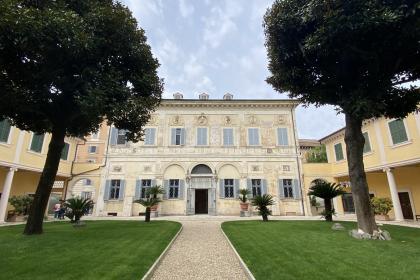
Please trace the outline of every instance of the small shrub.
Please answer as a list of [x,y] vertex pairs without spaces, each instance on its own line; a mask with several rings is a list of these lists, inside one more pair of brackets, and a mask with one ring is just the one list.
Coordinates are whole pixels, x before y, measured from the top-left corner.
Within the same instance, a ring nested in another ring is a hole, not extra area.
[[381,198],[373,197],[371,200],[371,204],[375,215],[386,215],[390,212],[393,207],[393,206],[392,202],[390,198]]
[[33,201],[33,197],[26,195],[21,195],[19,196],[13,196],[9,198],[9,202],[14,208],[15,213],[18,215],[27,215],[29,211],[29,209]]

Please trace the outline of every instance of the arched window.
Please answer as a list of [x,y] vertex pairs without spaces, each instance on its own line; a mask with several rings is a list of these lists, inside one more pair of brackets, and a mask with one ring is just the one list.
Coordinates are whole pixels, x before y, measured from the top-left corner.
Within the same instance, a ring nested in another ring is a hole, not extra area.
[[192,169],[191,174],[212,174],[212,170],[206,165],[202,164],[198,164],[200,165],[197,165]]

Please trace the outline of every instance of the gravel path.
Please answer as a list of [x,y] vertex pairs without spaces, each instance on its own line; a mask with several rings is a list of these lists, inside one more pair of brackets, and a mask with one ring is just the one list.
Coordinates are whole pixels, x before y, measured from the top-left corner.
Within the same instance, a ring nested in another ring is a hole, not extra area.
[[183,229],[178,237],[162,261],[153,274],[152,279],[247,279],[245,274],[236,256],[223,235],[220,225],[221,221],[182,221]]

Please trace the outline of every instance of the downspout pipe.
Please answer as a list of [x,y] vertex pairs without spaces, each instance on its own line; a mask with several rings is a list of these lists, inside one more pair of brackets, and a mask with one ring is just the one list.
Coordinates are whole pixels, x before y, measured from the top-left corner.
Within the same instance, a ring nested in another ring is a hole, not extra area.
[[[298,141],[296,133],[296,125],[294,115],[294,109],[292,106],[291,110],[291,114],[293,127],[293,133],[295,145],[295,150],[297,166],[299,179],[298,181],[301,198],[302,209],[303,211],[303,216],[305,216],[305,211],[304,198],[302,188],[302,179],[300,165],[300,157],[298,154]],[[295,109],[297,107],[296,105]]]

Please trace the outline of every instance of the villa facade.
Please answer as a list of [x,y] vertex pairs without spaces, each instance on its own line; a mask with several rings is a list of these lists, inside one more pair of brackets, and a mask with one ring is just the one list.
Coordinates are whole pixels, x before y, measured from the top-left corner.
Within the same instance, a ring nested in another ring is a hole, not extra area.
[[[189,215],[198,214],[221,215],[239,215],[240,211],[238,192],[240,188],[247,188],[253,196],[266,193],[274,196],[276,203],[272,208],[273,215],[304,215],[305,208],[300,181],[301,167],[295,122],[295,107],[299,104],[292,100],[234,100],[228,93],[223,100],[209,100],[207,94],[202,94],[198,100],[184,99],[178,95],[172,100],[163,100],[145,128],[144,140],[137,143],[126,142],[124,131],[111,127],[108,151],[104,167],[100,169],[100,179],[92,181],[89,172],[75,177],[72,182],[73,188],[89,182],[94,192],[95,209],[93,215],[137,216],[146,210],[132,201],[144,197],[146,191],[150,186],[159,185],[164,188],[165,193],[158,209],[159,215]],[[75,191],[69,188],[67,194]]]

